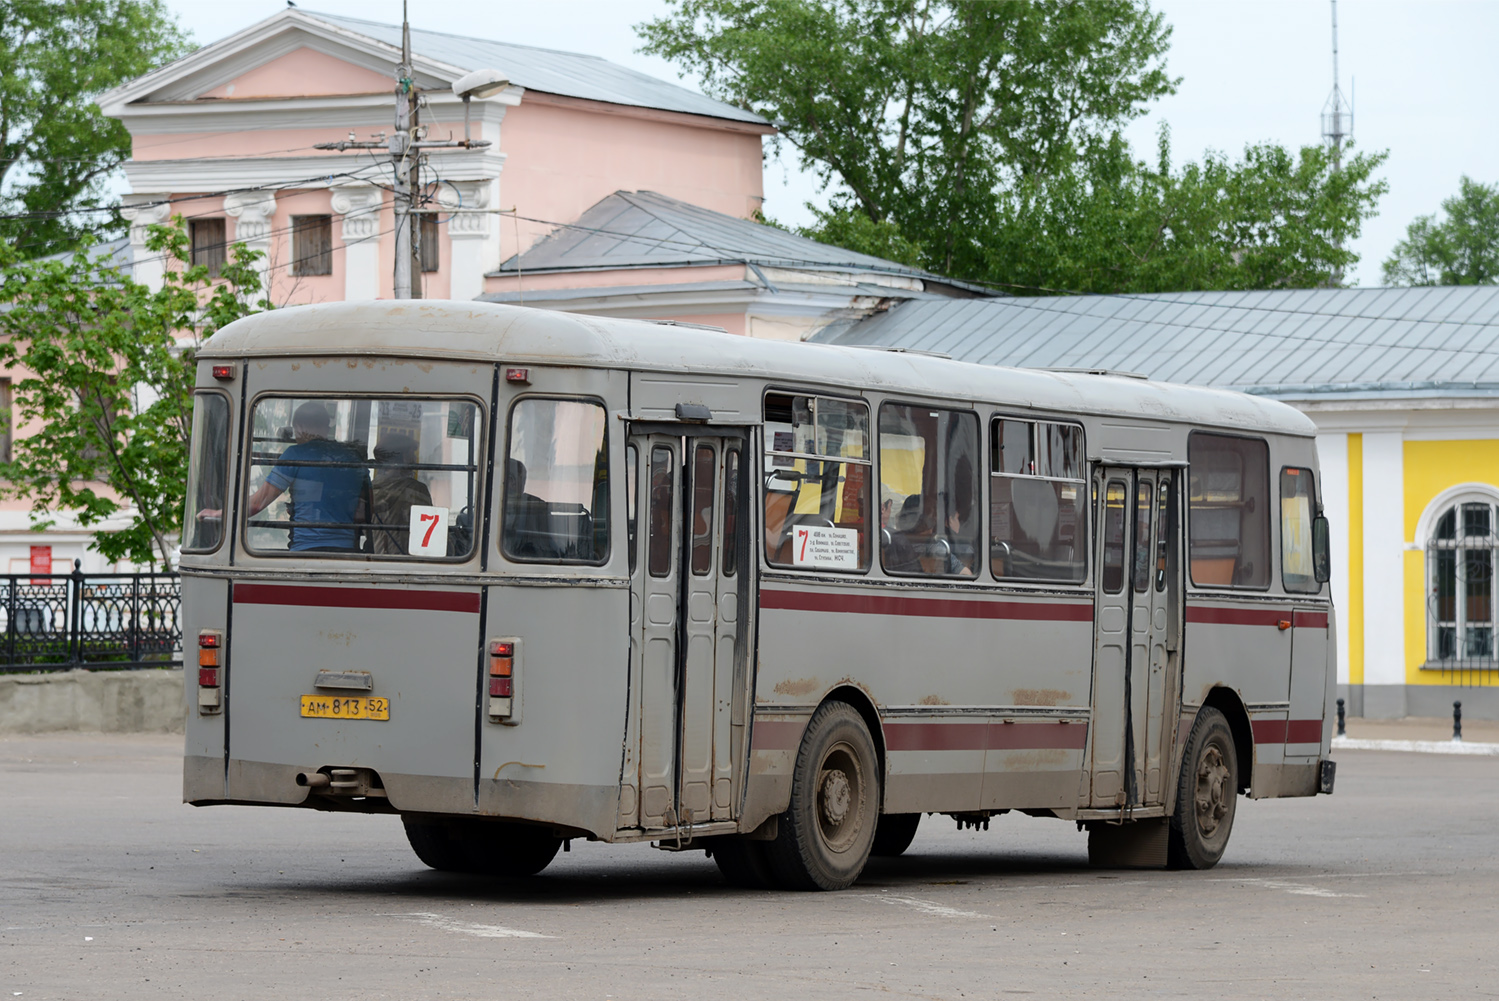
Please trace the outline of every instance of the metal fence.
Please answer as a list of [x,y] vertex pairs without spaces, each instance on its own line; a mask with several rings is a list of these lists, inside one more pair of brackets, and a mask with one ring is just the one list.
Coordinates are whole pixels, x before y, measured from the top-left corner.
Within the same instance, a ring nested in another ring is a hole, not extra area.
[[76,560],[73,574],[0,574],[0,614],[3,618],[3,643],[0,647],[0,673],[63,671],[75,668],[116,669],[170,667],[182,664],[180,577],[175,573],[145,573],[83,574]]

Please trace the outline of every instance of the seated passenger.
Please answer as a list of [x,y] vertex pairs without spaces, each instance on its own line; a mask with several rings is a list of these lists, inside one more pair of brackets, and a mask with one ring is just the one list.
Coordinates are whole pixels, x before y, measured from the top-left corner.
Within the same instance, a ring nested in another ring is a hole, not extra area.
[[548,505],[540,498],[525,491],[527,472],[525,465],[518,459],[508,458],[506,462],[504,496],[504,527],[507,555],[524,559],[554,559],[564,555],[567,543],[554,537]]
[[374,520],[378,525],[399,526],[394,529],[375,529],[372,533],[374,553],[384,555],[404,555],[408,554],[410,511],[413,506],[431,506],[432,500],[428,486],[416,477],[416,471],[408,467],[418,462],[418,444],[411,437],[398,433],[388,433],[381,436],[374,450],[375,461],[380,464],[373,479]]

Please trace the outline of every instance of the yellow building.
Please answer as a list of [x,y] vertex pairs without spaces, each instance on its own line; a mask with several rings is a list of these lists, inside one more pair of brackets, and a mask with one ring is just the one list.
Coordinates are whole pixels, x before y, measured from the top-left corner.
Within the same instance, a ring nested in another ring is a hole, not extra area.
[[1280,399],[1305,411],[1317,424],[1322,477],[1320,503],[1333,525],[1333,587],[1338,619],[1339,690],[1352,716],[1447,716],[1458,699],[1467,717],[1499,719],[1499,675],[1493,576],[1499,545],[1499,288],[1489,287],[1317,290],[956,300],[911,300],[870,317],[831,325],[813,339],[938,351],[967,361],[1044,368],[1094,368],[1139,373],[1155,379],[1232,388]]

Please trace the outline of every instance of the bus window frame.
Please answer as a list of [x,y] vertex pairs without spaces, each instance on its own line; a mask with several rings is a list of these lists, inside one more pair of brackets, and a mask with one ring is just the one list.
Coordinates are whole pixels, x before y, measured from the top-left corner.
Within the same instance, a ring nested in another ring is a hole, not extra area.
[[[233,398],[228,392],[217,388],[195,389],[192,394],[195,403],[198,396],[215,396],[225,400],[228,407],[228,423],[226,429],[226,454],[224,458],[225,501],[224,508],[228,508],[229,501],[234,500],[237,511],[239,505],[235,492],[238,486],[237,477],[230,474],[234,472],[232,450],[238,446],[236,439],[238,435],[237,423],[234,419]],[[181,547],[183,555],[200,556],[213,555],[221,550],[230,535],[231,521],[225,517],[217,544],[211,548]],[[186,536],[188,526],[183,524],[183,535]],[[189,447],[194,443],[190,434]],[[196,456],[190,451],[190,459]]]
[[[760,536],[757,561],[761,569],[776,573],[819,574],[834,574],[841,577],[868,576],[879,563],[877,539],[878,517],[876,504],[878,475],[877,456],[877,411],[880,404],[863,395],[824,387],[796,387],[767,383],[761,391],[758,420],[761,441],[753,461],[741,456],[741,463],[755,462],[755,469],[751,515],[757,523],[756,527]],[[771,563],[765,544],[765,477],[762,471],[766,456],[773,454],[817,461],[841,461],[865,466],[869,480],[866,488],[869,500],[865,528],[869,548],[867,565],[859,569],[843,570],[829,567],[805,568]],[[773,452],[766,439],[765,400],[770,395],[797,396],[828,399],[864,405],[869,422],[866,434],[866,458],[862,460],[845,457],[823,456],[792,452]]]
[[[614,495],[614,460],[609,425],[610,412],[606,401],[600,396],[589,394],[562,394],[541,392],[520,394],[512,398],[506,410],[504,432],[504,451],[492,454],[491,459],[497,467],[496,515],[498,531],[494,535],[497,555],[506,563],[527,566],[588,567],[603,567],[608,565],[614,554],[615,530],[613,512],[608,509]],[[504,506],[506,470],[512,438],[514,411],[521,403],[538,400],[586,403],[597,406],[604,414],[604,442],[605,468],[609,475],[608,493],[604,506],[605,515],[609,522],[605,550],[602,558],[590,561],[523,558],[512,556],[505,552],[505,515]]]
[[[485,471],[493,456],[487,451],[488,411],[485,402],[476,395],[464,393],[405,394],[392,391],[380,392],[329,393],[279,389],[268,389],[256,393],[246,404],[240,422],[240,479],[235,485],[236,529],[239,533],[239,545],[247,556],[259,559],[309,558],[305,551],[268,551],[250,548],[248,505],[239,491],[248,492],[252,474],[253,449],[242,448],[253,431],[253,415],[260,402],[267,398],[310,400],[384,400],[407,399],[418,402],[469,402],[477,408],[474,423],[476,443],[472,509],[476,517],[487,510],[487,500],[484,496]],[[482,534],[477,525],[472,530],[471,547],[468,555],[452,557],[422,557],[398,554],[319,552],[315,554],[318,560],[355,561],[368,564],[394,561],[402,564],[458,566],[481,558]]]
[[1077,479],[1032,473],[998,473],[989,467],[984,474],[985,483],[981,498],[985,529],[982,544],[988,553],[993,543],[993,480],[994,476],[1021,477],[1056,483],[1077,483],[1080,488],[1079,508],[1081,512],[1079,534],[1084,573],[1078,582],[1034,578],[1000,577],[994,573],[992,559],[985,559],[985,579],[998,585],[1031,589],[1039,586],[1084,589],[1094,589],[1094,542],[1092,515],[1096,499],[1092,496],[1096,490],[1087,448],[1087,427],[1082,421],[1065,419],[1046,414],[1025,414],[999,409],[989,411],[981,430],[982,445],[986,467],[993,466],[993,440],[996,422],[1001,420],[1027,423],[1031,425],[1031,446],[1033,454],[1039,456],[1038,425],[1055,424],[1076,428],[1080,435],[1080,456],[1082,478]]
[[[1314,525],[1320,509],[1316,472],[1311,466],[1286,463],[1281,466],[1275,478],[1276,529],[1280,537],[1277,549],[1277,559],[1282,590],[1288,595],[1307,596],[1321,596],[1327,583],[1316,579],[1316,550]],[[1310,490],[1308,494],[1309,510],[1307,549],[1313,568],[1310,578],[1314,587],[1292,587],[1286,580],[1285,558],[1284,503],[1286,499],[1283,492],[1282,478],[1291,470],[1297,470],[1297,475],[1306,474],[1309,480]]]
[[[1187,461],[1182,488],[1182,503],[1185,531],[1182,539],[1188,579],[1192,588],[1225,593],[1266,593],[1271,591],[1279,578],[1279,504],[1278,477],[1272,475],[1273,466],[1270,432],[1256,435],[1231,432],[1212,426],[1190,426],[1187,438]],[[1267,520],[1266,548],[1270,562],[1263,586],[1226,584],[1198,583],[1193,570],[1193,554],[1191,477],[1192,438],[1200,435],[1257,442],[1265,448],[1265,516]]]

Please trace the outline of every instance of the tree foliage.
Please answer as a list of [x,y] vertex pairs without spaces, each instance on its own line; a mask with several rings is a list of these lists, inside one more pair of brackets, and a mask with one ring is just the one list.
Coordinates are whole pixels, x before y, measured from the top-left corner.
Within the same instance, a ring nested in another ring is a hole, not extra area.
[[1463,175],[1458,194],[1443,201],[1442,208],[1445,218],[1438,221],[1435,215],[1420,216],[1409,225],[1405,239],[1397,244],[1382,268],[1384,281],[1393,285],[1471,285],[1499,283],[1499,185],[1485,185]]
[[186,39],[160,0],[0,0],[0,214],[19,218],[0,218],[0,237],[30,257],[78,247],[82,233],[119,230],[121,223],[108,214],[80,211],[99,207],[105,196],[103,181],[130,155],[131,138],[123,123],[105,117],[91,98],[114,86],[140,75],[185,51]]
[[253,263],[262,255],[235,244],[219,277],[212,280],[205,265],[192,265],[185,224],[179,216],[170,227],[152,227],[147,248],[170,259],[163,287],[154,291],[134,281],[126,269],[91,247],[50,259],[20,260],[14,251],[0,245],[0,363],[11,369],[17,437],[11,462],[0,468],[0,493],[30,500],[37,529],[49,527],[56,512],[73,512],[83,526],[95,526],[123,512],[131,516],[124,529],[96,529],[93,547],[110,560],[154,565],[166,561],[181,533],[197,348],[220,327],[269,304],[251,301],[261,292],[261,275]]
[[1347,248],[1385,189],[1371,178],[1383,155],[1359,155],[1335,171],[1326,149],[1249,145],[1238,161],[1210,151],[1198,162],[1172,166],[1166,134],[1154,162],[1135,157],[1121,137],[1122,127],[1177,86],[1164,67],[1171,29],[1146,3],[1127,0],[988,2],[972,0],[672,0],[672,13],[638,27],[648,50],[699,76],[709,94],[768,117],[831,191],[829,209],[803,234],[867,253],[913,262],[959,279],[998,284],[1019,292],[1050,289],[1105,292],[1319,285],[1332,283],[1356,258]]

